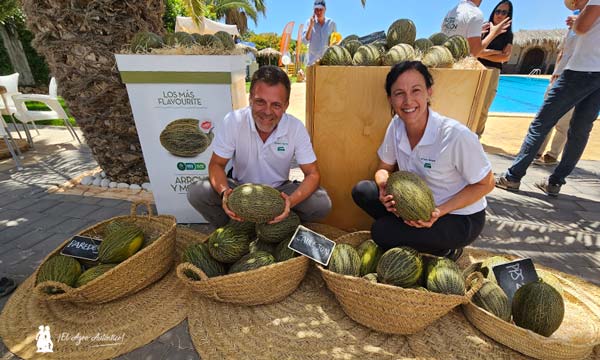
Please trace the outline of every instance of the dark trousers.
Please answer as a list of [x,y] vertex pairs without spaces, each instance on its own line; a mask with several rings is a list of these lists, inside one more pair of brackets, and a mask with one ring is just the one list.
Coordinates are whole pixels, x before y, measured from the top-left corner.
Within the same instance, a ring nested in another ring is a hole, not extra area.
[[408,246],[422,252],[438,255],[443,255],[449,250],[463,247],[473,242],[482,231],[485,223],[485,210],[469,215],[460,215],[448,214],[441,217],[429,228],[416,228],[408,225],[400,218],[386,210],[384,206],[379,200],[379,190],[374,181],[365,180],[358,183],[352,190],[352,196],[355,203],[368,214],[375,219],[371,229],[372,238],[384,251],[393,247]]

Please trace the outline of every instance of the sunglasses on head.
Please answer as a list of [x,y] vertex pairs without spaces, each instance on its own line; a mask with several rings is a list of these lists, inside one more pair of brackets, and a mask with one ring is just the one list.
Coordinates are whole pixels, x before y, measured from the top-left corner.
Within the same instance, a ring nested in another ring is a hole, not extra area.
[[509,14],[509,11],[507,10],[496,9],[494,13],[497,15],[503,15],[505,16]]

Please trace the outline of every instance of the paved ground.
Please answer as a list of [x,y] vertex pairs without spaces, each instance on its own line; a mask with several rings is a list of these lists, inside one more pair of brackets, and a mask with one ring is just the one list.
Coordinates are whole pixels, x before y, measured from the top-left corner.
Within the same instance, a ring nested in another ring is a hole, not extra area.
[[[9,276],[21,282],[33,272],[45,255],[66,239],[87,226],[114,216],[128,214],[130,204],[128,201],[76,195],[63,195],[46,191],[84,172],[97,167],[88,148],[69,141],[65,131],[42,129],[43,136],[35,140],[46,144],[27,154],[26,169],[20,172],[15,171],[10,160],[0,161],[0,276]],[[516,194],[496,189],[489,195],[488,222],[483,234],[474,244],[478,247],[530,257],[536,262],[576,275],[600,285],[600,161],[581,161],[558,199],[549,198],[533,187],[533,181],[548,175],[550,169],[533,166],[523,182],[523,192]],[[197,359],[184,322],[148,345],[120,358],[124,359]],[[511,161],[509,156],[489,154],[495,171],[504,171]],[[0,359],[12,359],[13,357],[0,342]],[[0,310],[6,302],[7,297],[0,299]]]

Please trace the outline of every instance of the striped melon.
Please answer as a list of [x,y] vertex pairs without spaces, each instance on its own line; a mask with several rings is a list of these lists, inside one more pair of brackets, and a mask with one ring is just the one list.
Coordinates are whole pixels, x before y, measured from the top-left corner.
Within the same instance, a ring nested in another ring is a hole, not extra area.
[[320,60],[319,64],[329,66],[347,66],[352,64],[352,58],[349,52],[345,47],[338,45],[333,45],[327,49]]
[[251,240],[256,239],[256,224],[252,222],[242,221],[242,222],[230,219],[228,223],[224,226],[227,228],[233,229],[236,233],[240,233],[244,234]]
[[370,238],[359,245],[357,251],[361,261],[360,272],[360,276],[376,272],[377,264],[382,254],[382,252],[378,245]]
[[385,54],[388,50],[386,41],[384,40],[378,40],[368,44],[371,45],[372,45],[378,48],[378,49],[381,54]]
[[161,48],[164,44],[163,40],[161,36],[151,32],[143,31],[135,34],[131,41],[130,50],[135,53],[142,52],[147,52],[154,48]]
[[256,225],[256,234],[261,241],[269,243],[278,243],[285,240],[289,241],[292,237],[300,223],[300,217],[294,212],[290,210],[289,216],[280,222],[272,224],[264,223]]
[[438,46],[436,45],[432,47],[423,55],[422,62],[425,66],[433,68],[450,67],[454,62],[454,58],[452,54],[448,48],[444,46]]
[[231,35],[228,33],[224,31],[219,31],[214,34],[215,38],[216,36],[221,42],[225,50],[232,50],[235,48],[235,44]]
[[276,261],[279,262],[285,261],[290,259],[296,256],[296,252],[295,252],[288,247],[289,243],[289,241],[282,241],[282,242],[278,244],[273,253],[274,256]]
[[273,254],[276,248],[277,244],[266,242],[259,239],[257,239],[249,243],[249,252],[263,251],[266,252]]
[[386,39],[387,43],[387,47],[391,49],[394,46],[401,43],[405,43],[412,46],[414,44],[416,37],[416,26],[411,20],[407,19],[400,19],[393,22],[388,29]]
[[228,197],[227,204],[230,210],[244,220],[256,223],[264,223],[273,219],[282,213],[285,208],[285,202],[279,191],[267,185],[246,183],[237,187],[232,191]]
[[470,51],[468,42],[463,36],[459,35],[454,35],[449,37],[447,41],[442,45],[449,49],[453,56],[455,60],[459,60],[463,58],[468,56]]
[[515,292],[512,302],[512,308],[513,320],[516,325],[547,337],[553,334],[559,327],[563,321],[565,308],[564,300],[558,291],[553,287],[542,280],[538,280],[524,285]]
[[438,293],[460,295],[464,295],[466,286],[462,273],[456,264],[452,260],[441,258],[428,263],[427,276],[427,281],[426,286],[428,290]]
[[353,34],[346,36],[340,43],[340,45],[345,47],[348,42],[351,41],[359,41],[359,37],[357,35]]
[[355,66],[377,66],[381,64],[381,59],[382,55],[380,49],[375,45],[370,44],[368,45],[364,45],[358,48],[352,59],[352,64]]
[[103,240],[98,248],[99,260],[102,263],[118,263],[125,260],[133,255],[142,247],[144,240],[144,234],[142,229],[132,224],[125,224],[117,229],[104,234]]
[[483,284],[479,291],[472,298],[473,303],[500,318],[506,321],[510,321],[511,315],[511,305],[505,292],[496,283],[486,279],[484,279]]
[[389,66],[394,65],[403,61],[409,61],[414,60],[416,56],[415,51],[413,47],[407,44],[402,43],[394,46],[383,56],[383,65]]
[[[62,283],[72,287],[75,285],[77,280],[81,274],[82,270],[80,263],[75,258],[62,255],[55,255],[50,258],[41,265],[37,275],[36,284],[46,281],[53,281]],[[53,294],[62,293],[63,291],[57,288],[52,287],[48,287],[43,290],[49,294]]]
[[378,282],[377,273],[368,273],[370,274],[365,274],[362,278],[367,280],[373,283],[377,283]]
[[331,257],[330,261],[328,265],[329,270],[340,274],[354,276],[360,276],[360,271],[361,261],[357,251],[351,245],[345,244],[336,244]]
[[[188,246],[183,253],[181,260],[184,263],[190,263],[203,271],[209,278],[226,274],[225,266],[215,259],[211,257],[207,243],[196,243]],[[195,280],[200,280],[195,273],[186,271],[187,276]]]
[[216,230],[208,237],[208,249],[211,256],[218,261],[224,263],[233,263],[239,260],[243,256],[249,252],[249,245],[250,241],[246,235],[241,233],[237,233],[230,229],[223,227]]
[[439,33],[432,34],[429,38],[433,45],[442,45],[448,40],[448,36],[445,34],[441,32],[437,32]]
[[493,256],[486,259],[481,263],[481,267],[480,271],[485,278],[495,283],[497,283],[493,269],[494,266],[510,262],[510,260],[504,257],[500,256]]
[[80,287],[88,283],[102,275],[117,265],[115,264],[100,264],[100,265],[92,267],[82,273],[78,278],[76,282],[75,287]]
[[353,57],[359,47],[363,45],[360,41],[356,40],[349,40],[343,45],[348,51],[351,57]]
[[196,43],[199,45],[217,50],[221,50],[224,49],[224,46],[220,39],[214,35],[208,34],[192,34]]
[[423,272],[423,261],[421,255],[414,249],[407,247],[398,247],[387,250],[381,257],[377,266],[378,282],[404,287],[412,287],[418,282]]
[[432,193],[426,183],[418,175],[405,171],[398,171],[391,174],[387,180],[386,189],[386,194],[392,194],[396,205],[396,214],[404,220],[409,220],[413,221],[420,220],[428,221],[431,217],[431,214],[435,208],[435,205]]
[[229,274],[253,270],[265,266],[272,264],[275,262],[273,255],[263,251],[257,251],[246,255],[233,264],[229,270]]
[[414,48],[414,49],[420,51],[421,53],[425,53],[428,49],[434,45],[432,41],[426,38],[421,38],[416,40],[415,39]]
[[165,45],[172,46],[177,46],[175,45],[184,46],[190,46],[196,43],[195,42],[194,37],[190,34],[186,32],[179,31],[174,33],[169,33],[164,36],[164,41]]

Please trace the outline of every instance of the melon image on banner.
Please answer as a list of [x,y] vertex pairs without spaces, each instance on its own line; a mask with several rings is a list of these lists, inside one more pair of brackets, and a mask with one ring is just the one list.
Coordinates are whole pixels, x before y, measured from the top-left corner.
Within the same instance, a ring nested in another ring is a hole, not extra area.
[[[214,137],[213,130],[211,123],[207,121],[203,122],[202,126],[199,125],[199,120],[193,119],[178,119],[169,123],[160,134],[160,142],[163,147],[173,155],[181,157],[194,157],[204,152],[210,145]],[[209,133],[204,132],[201,128],[208,127]]]

